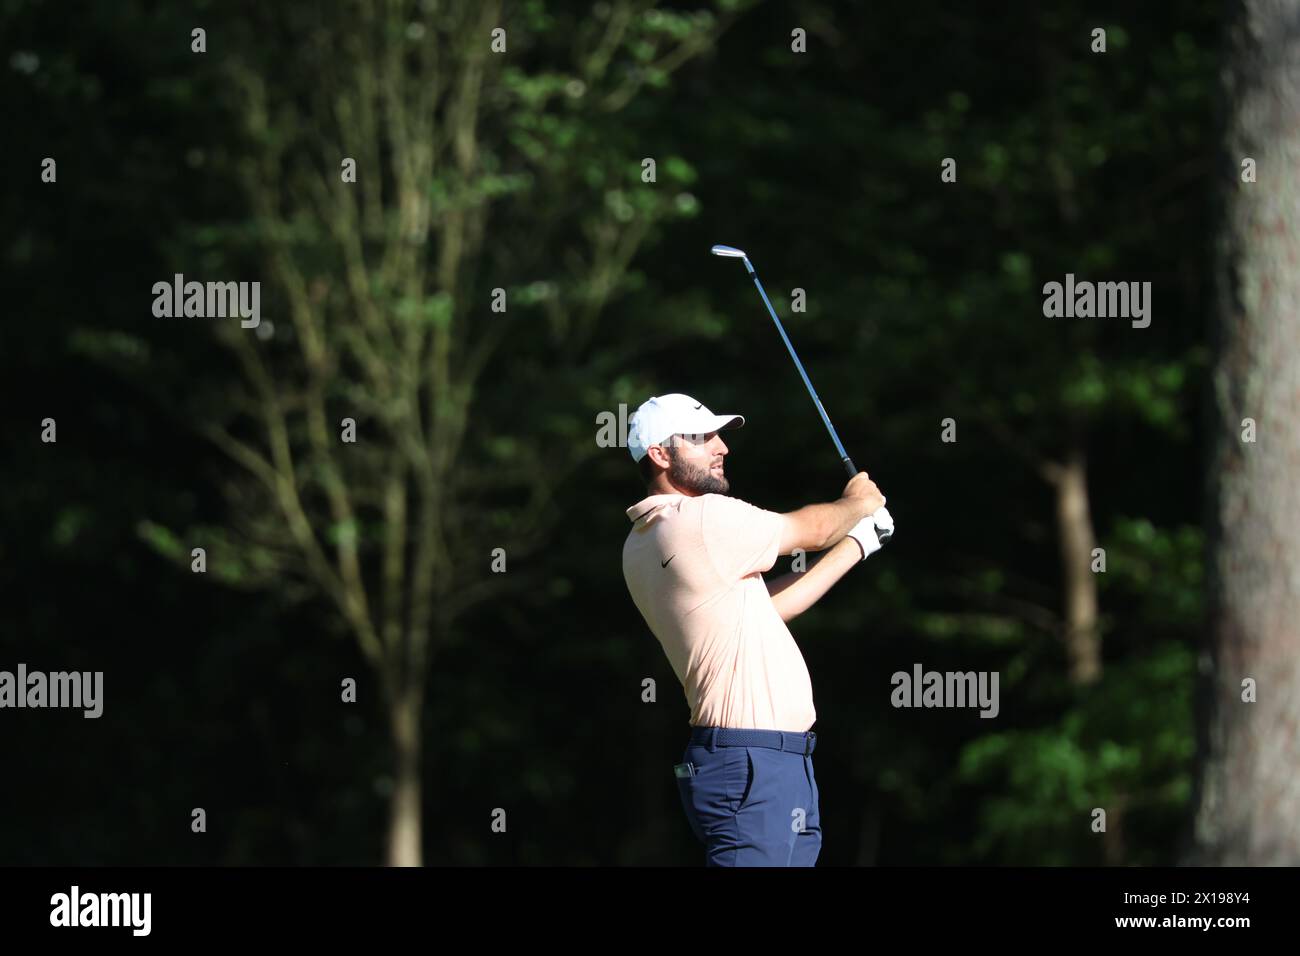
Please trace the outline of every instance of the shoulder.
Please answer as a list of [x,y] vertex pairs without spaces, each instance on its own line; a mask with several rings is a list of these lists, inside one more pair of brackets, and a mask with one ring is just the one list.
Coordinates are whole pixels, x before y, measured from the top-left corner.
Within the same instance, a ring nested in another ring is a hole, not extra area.
[[701,495],[698,499],[699,507],[708,520],[750,521],[769,513],[763,509],[739,498],[717,493]]
[[727,495],[715,493],[709,493],[698,497],[703,507],[714,509],[749,510],[759,511],[764,510],[742,499]]
[[704,506],[721,507],[754,507],[741,499],[732,496],[716,493],[708,493],[698,497],[698,499]]
[[698,496],[695,500],[699,509],[708,513],[724,513],[744,508],[748,505],[741,500],[727,495],[711,493]]

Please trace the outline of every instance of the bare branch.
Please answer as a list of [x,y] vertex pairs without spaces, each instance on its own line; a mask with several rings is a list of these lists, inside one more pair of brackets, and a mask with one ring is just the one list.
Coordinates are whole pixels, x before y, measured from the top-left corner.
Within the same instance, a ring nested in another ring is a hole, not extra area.
[[665,76],[670,75],[701,52],[715,44],[718,38],[734,21],[736,13],[728,13],[720,17],[713,27],[706,31],[697,31],[679,43],[660,59],[646,67],[635,70],[627,80],[604,97],[599,104],[602,111],[616,112],[626,106],[640,91],[648,75],[653,72],[662,72]]

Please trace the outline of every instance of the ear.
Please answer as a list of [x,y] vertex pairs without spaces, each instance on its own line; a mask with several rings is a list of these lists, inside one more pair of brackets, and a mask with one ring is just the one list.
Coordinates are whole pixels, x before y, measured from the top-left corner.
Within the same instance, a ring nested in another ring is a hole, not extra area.
[[669,454],[666,449],[659,445],[650,445],[647,450],[647,456],[658,466],[666,469],[670,467],[671,461]]

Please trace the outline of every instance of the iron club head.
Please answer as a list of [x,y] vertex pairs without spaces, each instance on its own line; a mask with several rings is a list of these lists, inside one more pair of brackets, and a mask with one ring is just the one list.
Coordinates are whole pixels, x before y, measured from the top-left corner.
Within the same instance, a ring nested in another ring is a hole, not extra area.
[[741,258],[746,258],[744,251],[734,247],[718,244],[714,244],[711,249],[711,253],[719,256]]

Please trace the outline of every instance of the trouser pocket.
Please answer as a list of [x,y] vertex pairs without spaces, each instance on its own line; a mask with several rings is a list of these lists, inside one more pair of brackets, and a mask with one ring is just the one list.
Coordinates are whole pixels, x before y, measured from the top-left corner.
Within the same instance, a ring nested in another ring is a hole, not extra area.
[[729,824],[751,796],[755,777],[755,766],[748,747],[722,747],[710,753],[705,746],[693,745],[688,747],[683,762],[673,767],[685,812],[698,839],[707,842],[710,833]]

